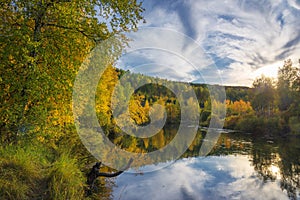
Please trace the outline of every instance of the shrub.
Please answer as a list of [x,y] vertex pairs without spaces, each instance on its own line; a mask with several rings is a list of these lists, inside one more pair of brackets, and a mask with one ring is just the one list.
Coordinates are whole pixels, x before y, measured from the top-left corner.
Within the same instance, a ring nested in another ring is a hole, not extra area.
[[202,112],[200,116],[200,125],[204,126],[208,126],[210,120],[209,116],[210,118],[211,112],[212,111],[206,111],[206,110]]
[[293,134],[300,134],[300,119],[298,117],[294,116],[292,117],[290,117],[289,121],[289,125],[290,129]]
[[212,115],[208,117],[207,122],[208,120],[208,125],[213,128],[218,128],[223,127],[224,123],[224,120],[222,120],[216,115]]
[[224,128],[233,129],[235,129],[236,126],[238,121],[240,118],[240,117],[235,115],[233,116],[226,117],[224,125]]
[[277,117],[272,117],[270,118],[264,118],[263,121],[264,122],[263,125],[263,133],[274,134],[278,135],[281,131],[281,129],[279,125],[280,123],[279,124],[280,119]]
[[265,118],[267,117],[258,117],[251,115],[250,116],[241,118],[238,121],[237,126],[236,124],[236,129],[243,131],[244,131],[257,134],[279,134],[282,130],[282,128],[280,126],[280,119],[277,117]]
[[251,116],[244,116],[244,117],[239,119],[236,125],[236,127],[235,129],[243,131],[252,133],[256,133],[263,132],[262,130],[263,126],[263,120],[259,118],[255,117],[257,116],[249,115]]

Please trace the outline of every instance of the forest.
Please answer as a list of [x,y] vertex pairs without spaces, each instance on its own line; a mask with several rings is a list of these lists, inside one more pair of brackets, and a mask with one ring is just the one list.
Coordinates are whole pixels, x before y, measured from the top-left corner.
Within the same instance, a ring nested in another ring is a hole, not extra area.
[[[150,152],[160,148],[173,138],[176,132],[166,135],[163,130],[151,138],[140,139],[126,134],[118,127],[113,115],[111,101],[116,84],[126,73],[135,80],[144,79],[149,83],[135,90],[128,101],[127,96],[133,88],[137,88],[130,81],[116,92],[120,95],[115,100],[119,105],[114,112],[118,113],[125,109],[122,102],[129,101],[130,121],[139,126],[145,126],[153,120],[161,121],[166,113],[166,126],[178,127],[181,122],[181,106],[175,94],[163,85],[181,85],[180,89],[184,90],[191,86],[198,99],[186,99],[185,105],[198,105],[198,110],[193,109],[189,111],[191,117],[199,114],[199,127],[208,127],[212,117],[225,128],[255,134],[259,137],[283,137],[300,134],[300,65],[287,59],[279,70],[277,80],[262,76],[255,80],[252,87],[241,87],[225,86],[226,99],[210,98],[209,85],[177,82],[136,74],[115,68],[113,59],[117,58],[129,41],[123,33],[136,30],[139,22],[143,20],[143,5],[135,0],[86,1],[32,0],[5,0],[0,3],[0,124],[0,199],[84,199],[100,199],[101,190],[87,196],[86,176],[92,164],[97,161],[82,144],[76,130],[72,108],[72,95],[75,78],[82,63],[92,49],[112,35],[118,39],[112,48],[117,54],[109,61],[97,87],[95,99],[97,117],[102,128],[107,136],[113,143],[130,152]],[[212,107],[218,110],[226,109],[226,116],[220,118],[216,113],[212,113]],[[165,109],[151,111],[151,107],[160,104]],[[125,116],[119,115],[120,123],[126,123]],[[114,170],[104,166],[104,171],[110,172]],[[193,143],[199,143],[202,137],[198,137]],[[88,116],[80,120],[89,122]],[[103,178],[97,184],[103,184]],[[188,150],[193,151],[193,144]],[[189,119],[185,123],[189,123]]]
[[[277,79],[267,77],[263,75],[254,80],[252,87],[230,86],[225,86],[226,99],[221,101],[214,97],[212,99],[209,89],[211,85],[174,82],[157,78],[148,77],[140,74],[131,74],[130,77],[134,77],[135,80],[146,79],[149,83],[154,82],[157,84],[148,84],[137,89],[132,96],[129,104],[131,120],[136,124],[141,125],[149,123],[149,108],[156,103],[161,104],[166,109],[167,117],[166,123],[170,125],[178,124],[181,120],[180,115],[180,105],[175,95],[170,89],[166,88],[162,82],[168,82],[170,85],[175,84],[192,85],[194,91],[197,97],[197,101],[193,102],[193,99],[189,99],[185,104],[190,105],[197,103],[199,104],[199,110],[192,110],[189,112],[191,116],[195,113],[199,113],[200,117],[199,125],[207,128],[212,117],[221,117],[212,115],[212,107],[216,107],[216,111],[226,108],[226,115],[224,119],[216,119],[224,122],[224,128],[260,134],[270,134],[278,136],[283,136],[289,134],[299,134],[300,99],[299,94],[300,86],[299,63],[294,63],[289,59],[283,62],[283,66],[279,68]],[[113,68],[107,69],[107,77],[110,81],[113,80],[117,81],[126,72]],[[105,109],[98,109],[99,118],[106,118],[107,123],[107,127],[115,127],[114,121],[109,122],[111,115],[101,111]],[[117,91],[124,97],[123,93],[135,87],[129,80],[122,91]],[[153,118],[158,120],[162,117],[162,113],[152,113],[157,116]],[[99,89],[99,102],[102,98],[100,93],[105,89]],[[109,99],[106,104],[108,111],[110,104]],[[111,76],[115,73],[115,78],[109,78],[108,72]],[[117,129],[109,132],[118,134]],[[102,95],[110,97],[112,93]],[[119,97],[118,101],[126,101]],[[113,91],[112,88],[105,91]]]

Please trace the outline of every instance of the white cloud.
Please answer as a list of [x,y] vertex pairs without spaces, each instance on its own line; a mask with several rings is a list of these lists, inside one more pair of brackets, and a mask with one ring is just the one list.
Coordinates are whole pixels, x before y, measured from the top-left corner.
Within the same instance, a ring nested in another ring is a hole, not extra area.
[[[145,2],[146,11],[145,16],[147,23],[140,26],[161,27],[171,29],[185,34],[195,40],[203,47],[204,51],[214,59],[223,77],[224,84],[228,85],[233,83],[241,85],[251,85],[253,79],[252,75],[256,74],[259,68],[269,67],[288,58],[298,58],[300,51],[300,13],[298,0],[278,0],[248,1],[244,0],[232,1],[222,1],[214,0],[208,1],[200,0],[196,1],[192,0],[167,0],[163,1],[155,0]],[[175,59],[171,59],[167,56],[162,57],[152,54],[156,57],[150,58],[157,63],[163,63],[175,70],[178,74],[173,77],[171,73],[169,79],[175,79],[179,77],[181,80],[200,79],[195,73],[195,67],[187,66]],[[145,37],[146,43],[157,44],[163,43],[163,46],[168,46],[176,48],[184,46],[186,41],[176,41],[176,38],[169,37],[166,35],[160,35],[148,33]],[[202,55],[196,59],[197,61],[196,71],[213,71],[204,69],[209,66],[208,58]],[[210,74],[204,74],[207,81],[220,82],[212,79],[217,72]],[[181,54],[186,54],[187,49],[182,49]],[[195,57],[199,56],[197,52],[193,52]]]
[[296,9],[300,10],[300,1],[298,0],[288,0],[289,5],[295,8]]
[[[153,27],[157,27],[158,26],[164,28],[176,29],[181,30],[183,29],[182,25],[179,20],[178,15],[176,12],[167,12],[163,9],[159,8],[156,9],[152,11],[154,12],[149,13],[146,20],[147,24],[147,26]],[[170,20],[171,19],[173,20]]]
[[[129,34],[128,37],[134,40],[130,44],[130,48],[128,48],[126,53],[122,56],[117,64],[118,67],[125,69],[129,69],[135,72],[144,73],[148,75],[156,76],[173,80],[187,81],[191,82],[200,77],[199,74],[205,76],[205,71],[201,70],[209,67],[206,67],[213,64],[212,59],[208,57],[200,45],[193,39],[177,31],[171,29],[153,28],[141,28],[138,32]],[[216,77],[214,81],[220,84]]]

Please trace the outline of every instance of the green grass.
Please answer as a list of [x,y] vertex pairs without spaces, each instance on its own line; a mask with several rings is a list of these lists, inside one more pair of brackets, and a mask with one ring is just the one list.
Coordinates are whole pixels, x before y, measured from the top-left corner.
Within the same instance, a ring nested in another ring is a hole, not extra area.
[[39,144],[28,143],[27,145],[14,145],[3,147],[0,146],[0,199],[10,200],[43,199],[63,200],[68,199],[84,199],[85,179],[84,173],[81,172],[76,159],[72,157],[68,151],[64,151],[60,149],[60,153]]
[[83,174],[78,167],[76,159],[70,157],[69,153],[63,152],[53,164],[50,170],[49,179],[50,177],[49,185],[50,195],[51,199],[61,200],[70,199],[74,200],[79,199],[83,199],[84,195],[84,186],[85,178]]
[[40,188],[44,186],[43,185],[44,178],[43,173],[43,167],[46,163],[41,160],[40,157],[34,149],[27,148],[23,148],[14,146],[9,146],[4,148],[0,148],[0,199],[35,199],[39,198],[42,193],[40,193],[41,190],[45,190],[45,188]]

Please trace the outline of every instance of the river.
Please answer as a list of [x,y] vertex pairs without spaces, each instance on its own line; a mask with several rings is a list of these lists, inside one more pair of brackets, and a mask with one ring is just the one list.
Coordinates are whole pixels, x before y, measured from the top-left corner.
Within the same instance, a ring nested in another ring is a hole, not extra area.
[[[207,156],[198,156],[199,148],[197,144],[187,150],[185,154],[178,159],[164,162],[153,165],[147,165],[136,169],[131,169],[125,173],[114,179],[107,179],[104,185],[107,199],[138,200],[176,200],[229,199],[300,199],[300,138],[295,136],[291,136],[284,138],[269,137],[267,138],[262,136],[228,131],[224,130],[218,139],[218,141]],[[152,168],[156,169],[161,165],[162,169],[153,171]],[[204,144],[202,140],[198,145]],[[205,136],[201,136],[203,141]]]

